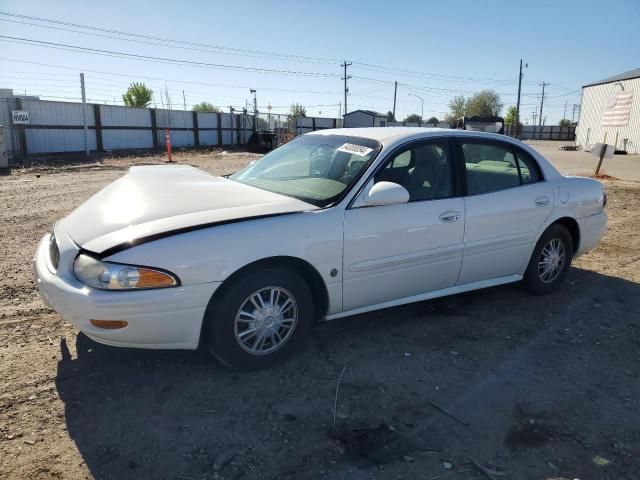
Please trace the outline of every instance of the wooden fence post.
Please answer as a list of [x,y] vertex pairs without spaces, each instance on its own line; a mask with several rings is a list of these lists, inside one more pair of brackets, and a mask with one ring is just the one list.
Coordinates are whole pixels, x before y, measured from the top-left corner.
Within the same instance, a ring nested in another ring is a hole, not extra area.
[[152,135],[153,148],[156,149],[160,148],[159,147],[158,142],[158,134],[157,123],[156,110],[157,109],[153,108],[149,110],[151,111],[150,112]]
[[94,109],[95,129],[96,141],[96,145],[97,151],[101,152],[104,151],[103,144],[102,126],[101,119],[101,112],[99,104],[93,104]]
[[312,117],[312,131],[315,131],[316,129],[316,118],[314,117]]
[[192,115],[192,120],[194,136],[194,143],[196,147],[199,147],[200,145],[199,133],[198,118],[197,116],[198,112],[193,110]]
[[236,125],[236,143],[237,145],[241,145],[240,128],[240,117],[239,115],[235,115]]

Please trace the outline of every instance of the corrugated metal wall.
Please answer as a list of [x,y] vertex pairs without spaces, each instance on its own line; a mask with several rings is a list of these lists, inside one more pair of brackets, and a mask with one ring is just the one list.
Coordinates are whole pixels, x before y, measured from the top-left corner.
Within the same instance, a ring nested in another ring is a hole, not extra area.
[[[541,128],[536,125],[523,125],[520,132],[520,139],[561,140],[573,141],[575,137],[575,127],[561,127],[558,125],[546,125],[541,127]],[[510,126],[506,125],[505,126],[504,134],[508,136],[512,136],[512,130]]]
[[[150,110],[137,108],[115,106],[99,105],[102,128],[103,148],[106,150],[129,149],[147,148],[153,148],[153,137]],[[138,129],[111,129],[108,127],[128,127],[131,126],[139,126],[144,128]]]
[[14,108],[13,101],[13,90],[9,89],[0,89],[0,125],[4,126],[5,146],[7,157],[11,160],[13,159],[15,148],[14,146],[15,142],[15,134],[11,120],[11,112]]
[[[53,126],[57,128],[27,128],[25,132],[29,153],[43,153],[73,151],[84,151],[84,137],[82,104],[62,102],[23,99],[21,109],[29,112],[31,126]],[[86,105],[87,122],[90,127],[95,127],[94,112],[92,106]],[[95,150],[96,146],[95,130],[91,129],[88,133],[88,140],[89,148]]]
[[311,131],[318,130],[336,128],[340,128],[341,120],[330,118],[299,117],[296,120],[296,134],[299,135],[311,132]]
[[201,145],[210,146],[214,146],[218,144],[218,134],[217,130],[218,126],[218,115],[215,113],[205,113],[199,112],[197,115],[197,119],[199,130],[199,139]]
[[618,149],[624,148],[624,139],[628,139],[626,146],[628,153],[640,154],[640,78],[618,82],[623,85],[626,92],[634,91],[634,95],[629,124],[625,127],[602,127],[602,116],[609,97],[622,92],[618,83],[611,83],[583,88],[580,115],[576,133],[576,144],[584,148],[604,141],[605,131],[607,135],[607,143],[613,144],[618,132]]
[[[87,138],[89,150],[101,150],[165,148],[165,130],[168,126],[171,131],[171,142],[173,147],[194,146],[238,145],[246,143],[253,131],[253,115],[224,113],[195,113],[190,111],[142,108],[87,104],[86,109],[89,130]],[[31,125],[16,128],[26,144],[26,154],[76,152],[84,151],[84,136],[82,104],[78,103],[23,99],[21,108],[29,112]],[[305,124],[310,126],[297,133],[305,133],[314,129],[333,128],[334,123],[340,125],[341,121],[328,118],[309,118],[304,119]],[[6,99],[6,115],[11,111],[11,99]]]

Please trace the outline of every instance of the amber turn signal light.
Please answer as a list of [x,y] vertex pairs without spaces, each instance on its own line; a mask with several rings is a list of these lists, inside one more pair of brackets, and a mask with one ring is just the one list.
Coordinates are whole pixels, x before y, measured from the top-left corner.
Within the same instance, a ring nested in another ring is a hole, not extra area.
[[154,270],[142,268],[138,268],[139,275],[139,279],[136,285],[137,289],[138,288],[165,287],[175,285],[175,279],[168,275],[162,272]]
[[91,319],[90,322],[93,325],[99,328],[108,329],[118,329],[126,327],[128,324],[128,322],[123,320],[99,320]]

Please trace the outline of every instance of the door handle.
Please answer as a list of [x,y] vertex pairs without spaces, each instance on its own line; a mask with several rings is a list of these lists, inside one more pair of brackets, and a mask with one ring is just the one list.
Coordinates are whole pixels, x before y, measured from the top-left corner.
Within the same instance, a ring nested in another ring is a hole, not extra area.
[[550,201],[549,197],[545,196],[542,196],[535,199],[535,205],[538,207],[544,207],[548,205],[549,205]]
[[461,216],[460,212],[456,211],[447,211],[442,213],[441,213],[439,217],[440,221],[444,223],[451,223],[456,222],[460,220]]

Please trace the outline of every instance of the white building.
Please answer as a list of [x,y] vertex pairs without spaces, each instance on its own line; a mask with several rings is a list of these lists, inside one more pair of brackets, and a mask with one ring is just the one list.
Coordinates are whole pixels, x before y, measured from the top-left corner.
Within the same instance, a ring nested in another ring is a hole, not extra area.
[[[597,143],[605,143],[605,134],[607,144],[614,144],[617,138],[616,149],[625,150],[629,153],[640,154],[640,68],[582,86],[582,99],[579,119],[576,131],[576,144],[584,148]],[[626,93],[631,93],[632,97],[627,125],[621,126],[603,126],[603,117],[606,110],[611,110],[616,101],[616,96]]]
[[365,127],[384,127],[388,125],[387,115],[377,112],[369,110],[354,110],[344,115],[344,128]]

